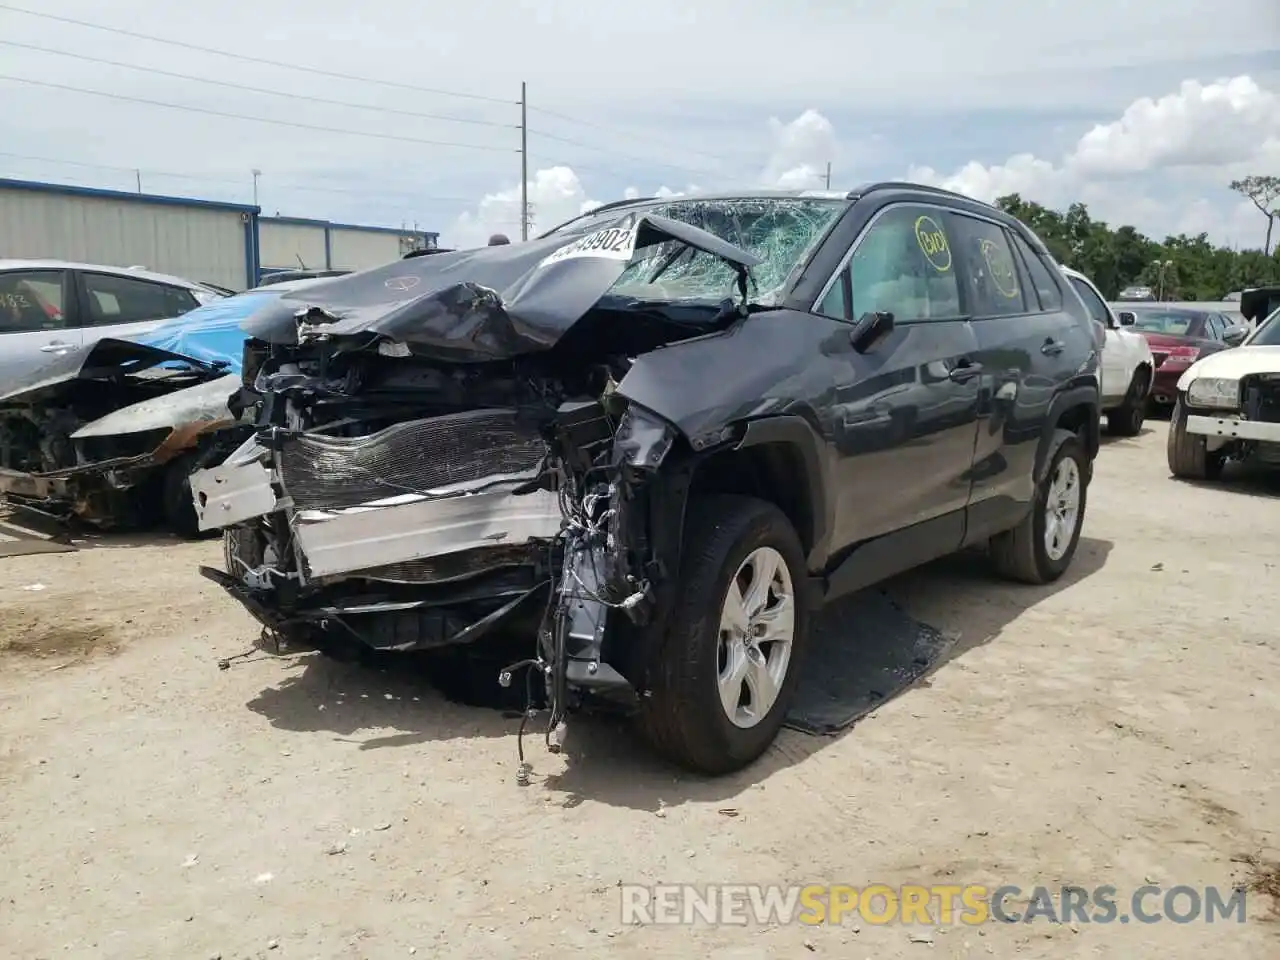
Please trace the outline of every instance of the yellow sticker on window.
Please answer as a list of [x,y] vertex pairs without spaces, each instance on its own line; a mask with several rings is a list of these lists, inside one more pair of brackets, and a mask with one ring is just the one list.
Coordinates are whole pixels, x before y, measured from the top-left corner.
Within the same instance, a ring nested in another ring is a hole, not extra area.
[[979,245],[993,284],[1001,295],[1009,299],[1017,298],[1020,294],[1015,266],[1007,248],[1002,249],[1000,245],[988,239],[981,239]]
[[952,256],[944,231],[930,216],[919,216],[915,222],[915,233],[919,246],[929,263],[939,272],[948,272],[952,265]]

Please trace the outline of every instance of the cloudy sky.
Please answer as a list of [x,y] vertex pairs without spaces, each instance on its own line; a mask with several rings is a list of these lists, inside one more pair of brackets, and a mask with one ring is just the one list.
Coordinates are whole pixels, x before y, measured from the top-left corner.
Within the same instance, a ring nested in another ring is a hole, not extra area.
[[1082,199],[1099,218],[1134,224],[1152,234],[1208,231],[1217,242],[1260,247],[1266,221],[1225,186],[1242,174],[1280,174],[1280,3],[1269,0],[927,0],[895,5],[878,0],[657,0],[619,5],[583,0],[477,0],[449,3],[230,0],[187,8],[159,0],[0,0],[0,176],[133,190],[139,170],[146,192],[249,201],[256,168],[263,212],[439,230],[445,245],[479,244],[494,230],[519,236],[520,84],[527,81],[529,178],[535,231],[547,229],[590,204],[629,195],[757,185],[822,186],[830,162],[832,188],[903,176],[938,183],[987,199],[1012,191],[1057,207]]

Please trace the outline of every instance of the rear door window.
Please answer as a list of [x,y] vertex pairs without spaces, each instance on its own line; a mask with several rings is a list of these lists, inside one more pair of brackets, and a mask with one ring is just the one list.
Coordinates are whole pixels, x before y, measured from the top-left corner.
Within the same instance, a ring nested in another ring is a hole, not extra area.
[[64,271],[16,271],[0,273],[0,333],[28,332],[65,329],[67,325],[64,301]]
[[175,317],[193,309],[200,304],[189,290],[138,278],[105,274],[83,273],[83,277],[89,326],[124,324]]
[[1029,312],[1021,281],[1021,276],[1005,229],[999,224],[953,212],[951,218],[955,243],[961,253],[960,262],[961,276],[970,312],[976,318],[1024,315]]
[[[1055,276],[1056,271],[1052,271],[1043,258],[1015,231],[1011,234],[1013,245],[1021,256],[1026,269],[1041,312],[1053,312],[1061,309],[1063,305],[1063,292]],[[1034,308],[1035,304],[1029,303],[1030,307]]]

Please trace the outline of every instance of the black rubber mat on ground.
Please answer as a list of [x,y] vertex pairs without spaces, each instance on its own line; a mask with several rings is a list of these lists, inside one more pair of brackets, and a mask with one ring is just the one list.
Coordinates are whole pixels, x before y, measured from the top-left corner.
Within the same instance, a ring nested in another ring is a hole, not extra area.
[[811,626],[812,634],[803,672],[785,726],[812,734],[833,734],[849,726],[913,684],[931,668],[946,651],[952,642],[933,628],[909,616],[882,592],[870,589],[827,607]]
[[55,541],[37,532],[5,519],[0,519],[0,558],[18,557],[36,554],[71,552],[77,548],[69,543]]

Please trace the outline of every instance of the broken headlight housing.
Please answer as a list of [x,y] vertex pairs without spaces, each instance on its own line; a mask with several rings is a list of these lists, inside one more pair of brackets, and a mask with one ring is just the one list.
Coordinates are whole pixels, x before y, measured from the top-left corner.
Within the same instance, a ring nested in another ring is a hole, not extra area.
[[677,434],[676,428],[667,421],[643,407],[630,403],[622,414],[614,439],[615,465],[625,464],[641,470],[653,470],[659,467],[672,447]]
[[1187,401],[1191,406],[1224,409],[1239,409],[1240,388],[1238,380],[1226,378],[1197,378],[1190,383],[1187,392]]

